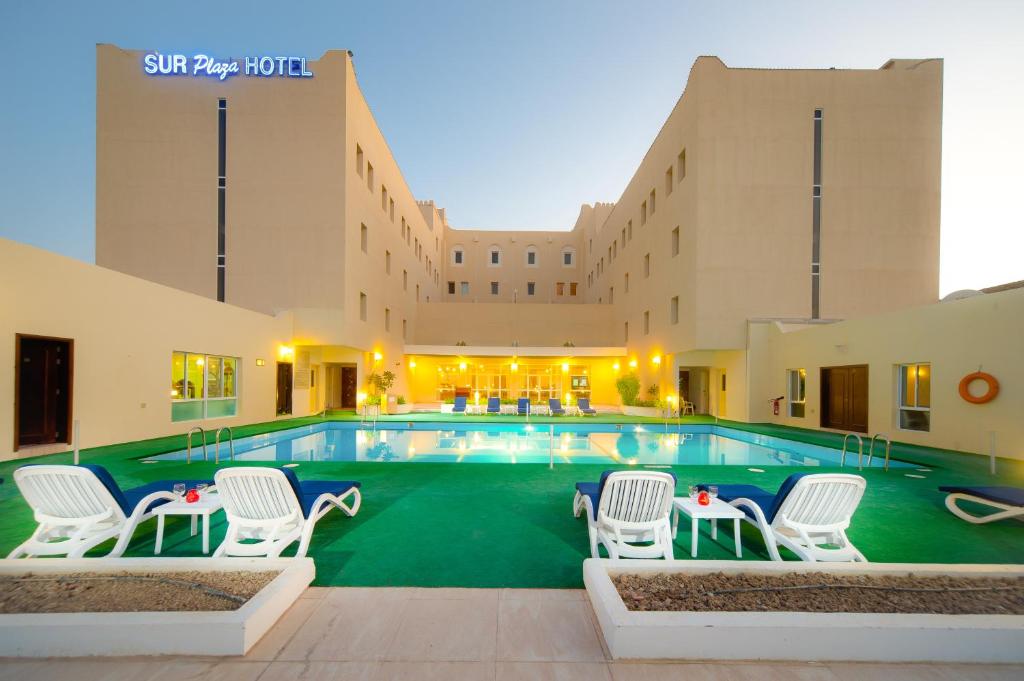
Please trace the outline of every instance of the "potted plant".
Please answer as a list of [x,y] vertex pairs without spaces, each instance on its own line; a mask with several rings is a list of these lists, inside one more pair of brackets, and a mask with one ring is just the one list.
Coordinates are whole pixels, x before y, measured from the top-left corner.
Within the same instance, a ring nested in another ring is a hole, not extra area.
[[379,373],[373,372],[367,377],[367,381],[374,391],[374,396],[367,398],[367,404],[374,404],[371,399],[376,398],[376,402],[380,407],[380,413],[384,414],[388,412],[388,403],[387,392],[393,385],[396,377],[394,373],[390,371],[386,371]]
[[[658,416],[657,401],[653,399],[639,399],[641,388],[640,382],[636,373],[631,372],[620,377],[616,382],[616,388],[622,401],[624,414],[634,416],[645,416],[654,417]],[[657,394],[658,387],[654,385],[647,390],[649,395],[653,389],[653,395]]]
[[399,414],[405,414],[411,412],[412,408],[410,404],[408,404],[406,398],[402,395],[397,395],[395,401],[395,408],[394,413]]

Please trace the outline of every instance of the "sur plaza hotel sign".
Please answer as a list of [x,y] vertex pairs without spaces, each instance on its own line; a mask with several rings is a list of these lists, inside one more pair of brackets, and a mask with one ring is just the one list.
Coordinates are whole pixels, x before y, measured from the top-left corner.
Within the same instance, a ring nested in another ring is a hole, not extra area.
[[303,57],[275,56],[252,56],[239,59],[220,59],[204,54],[187,55],[183,54],[164,54],[157,52],[150,52],[143,57],[143,71],[149,75],[174,76],[197,76],[216,78],[222,81],[237,75],[249,77],[278,77],[309,78],[313,77],[313,73],[307,69],[307,59]]

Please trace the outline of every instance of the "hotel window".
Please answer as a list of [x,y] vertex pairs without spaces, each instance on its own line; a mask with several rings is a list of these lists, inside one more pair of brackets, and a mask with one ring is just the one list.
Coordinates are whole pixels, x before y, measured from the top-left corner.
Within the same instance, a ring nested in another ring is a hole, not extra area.
[[609,287],[609,304],[612,304],[614,301],[614,287]]
[[533,246],[528,246],[526,252],[526,267],[538,267],[538,254],[536,248]]
[[686,173],[686,152],[685,147],[679,154],[677,159],[678,173],[678,181],[682,181],[685,177]]
[[391,274],[391,255],[390,251],[385,251],[385,268],[386,274]]
[[402,339],[405,340],[407,339],[407,320],[403,318],[402,323]]
[[618,246],[618,242],[617,241],[613,241],[612,246],[612,253],[613,257],[617,257]]
[[499,291],[499,282],[495,281],[490,281],[490,287],[491,295],[498,295]]
[[455,281],[448,281],[447,284],[448,294],[450,295],[454,295],[455,293],[455,287],[456,289]]
[[406,220],[404,216],[402,216],[400,221],[401,227],[401,233],[400,231],[403,240],[406,232],[407,224]]
[[643,264],[643,268],[644,278],[649,278],[650,274],[650,254],[645,254]]
[[384,317],[385,323],[384,322],[385,331],[390,331],[390,326],[391,312],[389,308],[385,308],[385,313]]
[[629,324],[628,322],[624,322],[624,342],[628,342],[629,338]]
[[238,376],[239,358],[172,351],[171,417],[174,422],[220,417],[234,416],[237,412]]
[[411,246],[412,243],[411,226],[408,226],[406,232],[406,244]]
[[408,277],[408,275],[407,270],[403,270],[402,275],[403,287],[403,291],[407,291]]
[[671,297],[670,304],[670,323],[674,325],[678,324],[679,310],[679,296]]
[[557,282],[556,285],[556,295],[559,296],[564,296],[564,283],[562,282]]
[[460,284],[460,292],[462,296],[469,296],[469,283],[463,280]]
[[624,274],[624,292],[627,293],[629,292],[629,274],[628,272]]
[[360,177],[364,177],[364,155],[363,151],[357,143],[356,150],[356,167],[357,173]]
[[624,227],[621,232],[621,247],[624,249],[626,245],[626,230]]
[[501,251],[499,247],[495,246],[491,246],[489,249],[488,266],[492,267],[501,266]]
[[627,220],[627,226],[626,230],[627,234],[627,240],[630,241],[632,240],[633,229],[632,222],[630,219],[628,222]]
[[389,199],[389,216],[391,221],[394,222],[395,216],[395,203],[393,199]]
[[665,190],[666,196],[671,194],[673,190],[674,181],[673,174],[673,167],[671,166],[665,171]]
[[416,283],[415,292],[415,301],[418,303],[420,300],[420,285]]
[[360,292],[360,320],[365,322],[367,319],[367,313],[368,301],[367,294]]
[[527,282],[527,296],[534,296],[536,288],[536,283],[531,281],[532,282]]
[[607,258],[608,256],[608,262],[611,263],[613,259],[612,247],[610,244],[608,247],[608,253]]
[[388,208],[388,192],[386,186],[382,185],[381,206],[382,210],[386,212]]
[[678,226],[672,230],[671,237],[671,254],[673,257],[678,255],[679,251],[679,239],[680,235]]
[[464,265],[464,252],[461,247],[457,247],[452,249],[452,265]]
[[365,224],[361,224],[360,234],[361,244],[361,250],[366,254],[368,250],[368,230]]
[[656,210],[656,190],[652,189],[649,196],[649,204],[650,214],[653,215]]
[[572,296],[576,296],[577,294],[577,282],[570,282],[569,285],[569,295]]
[[647,202],[645,201],[641,203],[640,218],[640,225],[642,226],[646,224],[647,216]]
[[805,416],[806,394],[805,390],[806,386],[806,369],[791,369],[787,371],[787,384],[788,416],[795,418],[802,418]]
[[562,251],[562,257],[563,267],[575,267],[575,249],[571,248],[564,248]]
[[367,184],[367,188],[372,192],[374,188],[374,170],[372,165],[367,161],[367,173],[366,178]]
[[648,335],[650,332],[650,311],[644,311],[643,316],[643,331],[644,335]]
[[930,431],[930,363],[925,363],[899,365],[898,369],[899,409],[898,417],[900,430],[923,431]]
[[589,239],[588,246],[588,253],[592,254],[593,252],[593,239]]

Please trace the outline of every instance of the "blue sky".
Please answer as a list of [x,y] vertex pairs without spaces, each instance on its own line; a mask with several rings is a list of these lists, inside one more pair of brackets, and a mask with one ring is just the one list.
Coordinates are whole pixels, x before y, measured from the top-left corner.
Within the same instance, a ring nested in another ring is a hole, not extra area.
[[263,52],[315,56],[330,48],[352,49],[362,89],[416,197],[437,200],[457,228],[571,228],[582,202],[616,201],[682,90],[695,57],[715,53],[731,66],[878,68],[888,57],[943,57],[945,61],[942,292],[1023,279],[1024,213],[1018,205],[1024,173],[1024,2],[531,2],[302,2],[296,10],[281,2],[172,3],[112,2],[4,2],[0,9],[0,80],[0,235],[91,261],[94,247],[95,43],[105,42],[131,48],[233,55]]

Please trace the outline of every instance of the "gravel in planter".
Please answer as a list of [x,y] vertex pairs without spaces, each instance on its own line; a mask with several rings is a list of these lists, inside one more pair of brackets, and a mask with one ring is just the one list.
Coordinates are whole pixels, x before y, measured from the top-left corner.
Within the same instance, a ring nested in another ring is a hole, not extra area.
[[979,614],[1024,615],[1024,578],[982,578],[958,576],[930,576],[838,575],[822,573],[797,573],[778,575],[710,573],[698,574],[619,575],[612,579],[627,608],[636,611],[674,611],[809,612]]
[[179,572],[134,572],[102,573],[86,572],[63,574],[30,574],[0,577],[0,614],[95,612],[212,611],[236,610],[277,576],[278,571],[224,571],[216,572],[183,571]]

